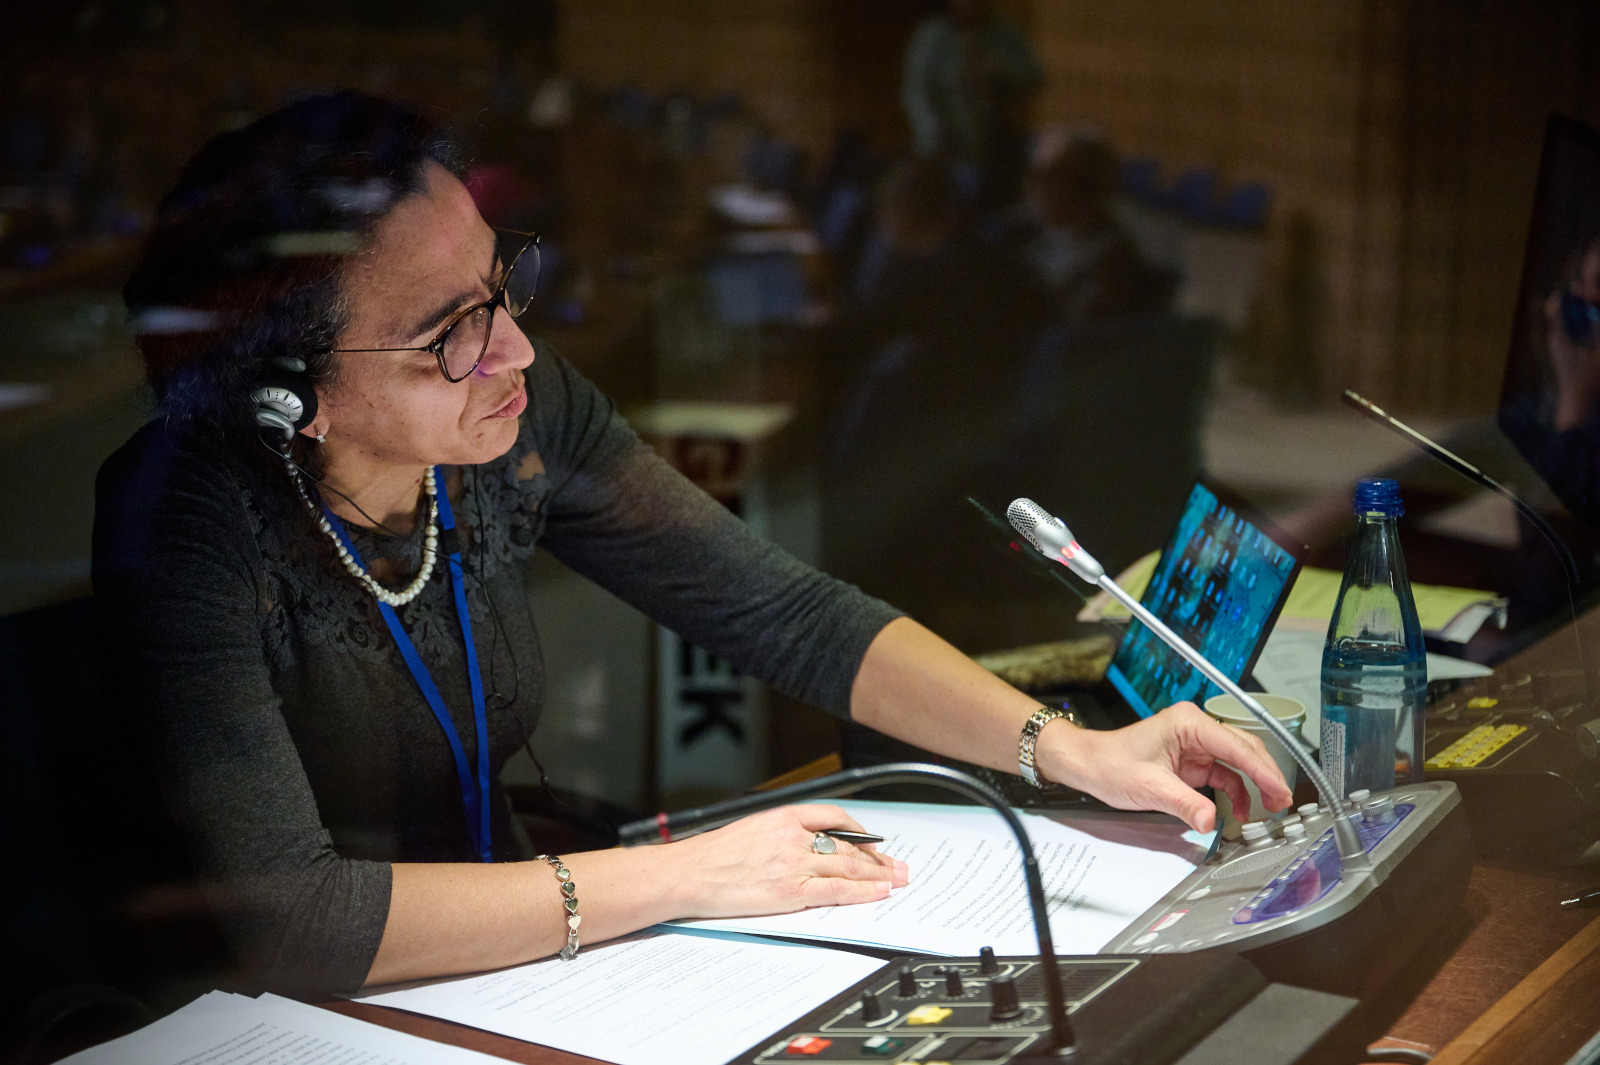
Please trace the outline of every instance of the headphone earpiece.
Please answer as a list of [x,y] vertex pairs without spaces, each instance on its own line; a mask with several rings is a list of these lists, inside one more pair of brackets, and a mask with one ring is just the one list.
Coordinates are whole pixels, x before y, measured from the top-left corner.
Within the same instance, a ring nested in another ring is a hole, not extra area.
[[287,440],[312,423],[317,413],[317,401],[315,390],[305,372],[306,366],[303,360],[292,358],[276,358],[269,360],[271,368],[255,382],[249,394],[254,410],[254,421],[263,428],[280,430]]

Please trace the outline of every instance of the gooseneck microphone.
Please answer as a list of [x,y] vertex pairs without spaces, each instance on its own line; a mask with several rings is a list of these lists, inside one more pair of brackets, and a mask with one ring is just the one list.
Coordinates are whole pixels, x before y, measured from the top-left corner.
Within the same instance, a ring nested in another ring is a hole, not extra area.
[[1570,550],[1555,530],[1539,512],[1504,485],[1479,468],[1390,414],[1353,390],[1345,389],[1341,397],[1343,402],[1400,436],[1417,449],[1473,483],[1493,491],[1509,501],[1521,516],[1537,529],[1560,559],[1571,588],[1581,588],[1582,580],[1576,562]]
[[1294,757],[1312,781],[1334,817],[1333,827],[1343,872],[1351,875],[1371,868],[1358,831],[1354,813],[1335,792],[1322,769],[1307,747],[1252,697],[1109,577],[1099,563],[1080,546],[1065,523],[1028,498],[1017,498],[1008,507],[1007,516],[1013,527],[1046,557],[1061,562],[1082,579],[1101,588],[1125,605],[1139,621],[1199,670],[1207,678],[1246,707]]
[[1040,951],[1040,967],[1053,1043],[1042,1056],[1053,1061],[1069,1061],[1075,1049],[1075,1037],[1068,1019],[1038,862],[1026,831],[1019,818],[997,791],[967,773],[946,767],[917,763],[891,763],[879,766],[850,769],[810,780],[701,807],[629,822],[617,830],[622,846],[669,840],[674,836],[720,825],[754,813],[802,800],[840,797],[874,786],[898,783],[929,783],[989,806],[1000,815],[1014,835],[1020,851],[1027,892]]

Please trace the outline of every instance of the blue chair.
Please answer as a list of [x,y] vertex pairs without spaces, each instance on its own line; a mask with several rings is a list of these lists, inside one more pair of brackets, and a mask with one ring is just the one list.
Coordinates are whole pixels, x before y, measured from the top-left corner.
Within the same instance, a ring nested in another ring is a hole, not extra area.
[[1167,208],[1192,221],[1204,223],[1213,220],[1216,192],[1219,181],[1217,171],[1212,167],[1194,166],[1182,171],[1164,196]]
[[618,88],[611,96],[607,110],[613,120],[626,127],[642,130],[652,125],[659,111],[659,103],[636,85],[625,85]]
[[1272,200],[1272,191],[1262,182],[1246,182],[1233,188],[1218,207],[1213,220],[1219,225],[1249,231],[1256,231],[1265,228]]
[[858,233],[868,208],[868,196],[864,184],[859,182],[842,182],[827,195],[817,214],[815,226],[819,240],[829,253],[837,255],[851,243]]
[[1120,186],[1124,195],[1143,203],[1154,205],[1161,199],[1161,163],[1155,156],[1138,156],[1125,159],[1120,166]]

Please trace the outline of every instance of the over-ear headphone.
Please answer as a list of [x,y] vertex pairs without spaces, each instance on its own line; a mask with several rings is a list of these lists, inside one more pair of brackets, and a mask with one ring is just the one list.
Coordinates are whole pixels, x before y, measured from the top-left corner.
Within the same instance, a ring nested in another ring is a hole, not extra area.
[[290,357],[276,357],[269,360],[269,369],[254,384],[249,395],[254,407],[253,415],[256,423],[263,428],[281,430],[286,441],[292,441],[295,433],[311,424],[317,414],[317,400],[314,388],[306,373],[307,367],[303,360]]

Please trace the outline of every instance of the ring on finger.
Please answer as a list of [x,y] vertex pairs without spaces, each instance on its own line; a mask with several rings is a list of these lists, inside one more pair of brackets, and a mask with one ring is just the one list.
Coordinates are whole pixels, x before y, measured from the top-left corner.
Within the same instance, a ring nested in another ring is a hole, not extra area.
[[837,842],[825,833],[819,831],[814,836],[811,843],[811,849],[818,854],[834,854],[837,850]]

